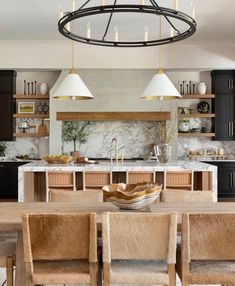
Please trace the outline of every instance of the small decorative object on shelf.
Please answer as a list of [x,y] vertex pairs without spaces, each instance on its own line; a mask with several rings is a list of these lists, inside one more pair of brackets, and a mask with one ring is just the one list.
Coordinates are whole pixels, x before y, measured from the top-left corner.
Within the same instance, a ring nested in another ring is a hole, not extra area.
[[198,85],[198,93],[201,95],[205,95],[206,93],[206,84],[204,82],[200,82]]
[[183,118],[179,120],[178,129],[180,132],[189,132],[190,130],[190,123],[189,119],[185,119]]
[[42,110],[44,114],[48,114],[49,110],[49,107],[47,103],[44,103],[42,109]]
[[48,91],[48,84],[46,83],[41,83],[39,87],[40,93],[42,95],[46,95]]
[[35,103],[33,102],[18,102],[18,112],[19,114],[26,113],[32,113],[32,115],[35,111]]
[[38,102],[40,103],[36,105],[36,109],[37,113],[42,114],[43,112],[43,106],[41,102]]
[[199,113],[208,113],[210,109],[210,107],[209,103],[203,101],[201,102],[197,105],[197,109]]
[[47,126],[44,122],[44,120],[42,120],[41,124],[38,125],[37,130],[37,134],[41,136],[47,136],[48,134],[48,130]]
[[190,95],[195,94],[195,82],[194,82],[190,80],[188,81],[184,80],[179,82],[178,83],[178,89],[180,94],[183,95]]
[[26,95],[26,80],[24,80],[24,95]]
[[38,94],[37,93],[37,81],[34,81],[34,95]]

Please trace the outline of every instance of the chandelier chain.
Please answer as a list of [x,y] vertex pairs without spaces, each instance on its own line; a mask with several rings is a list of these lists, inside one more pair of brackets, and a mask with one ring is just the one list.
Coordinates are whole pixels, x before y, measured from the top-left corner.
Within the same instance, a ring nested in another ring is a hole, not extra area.
[[107,24],[105,32],[102,38],[103,42],[104,41],[109,29],[110,25],[113,15],[114,8],[117,2],[117,0],[114,0],[114,2],[113,7],[114,5],[112,12],[110,14],[109,21],[108,19],[108,24]]
[[[180,34],[180,32],[175,26],[169,19],[167,16],[164,16],[164,17],[175,31],[179,34]],[[157,8],[161,10],[161,7],[157,4],[155,0],[150,0],[150,1],[152,5],[157,7]]]

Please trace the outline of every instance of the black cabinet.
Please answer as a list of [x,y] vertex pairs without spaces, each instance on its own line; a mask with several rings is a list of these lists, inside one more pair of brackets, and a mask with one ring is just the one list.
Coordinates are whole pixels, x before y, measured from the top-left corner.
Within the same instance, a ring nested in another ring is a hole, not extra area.
[[226,71],[211,71],[212,79],[212,90],[215,94],[215,98],[212,102],[212,113],[215,113],[215,117],[212,122],[213,126],[213,130],[215,130],[215,135],[214,140],[223,141],[228,141],[235,140],[235,100],[234,77],[234,70],[230,70]]
[[1,184],[0,193],[0,198],[1,200],[8,199],[17,199],[18,197],[18,167],[21,165],[25,164],[25,162],[0,162],[0,186]]
[[0,141],[12,141],[13,139],[13,119],[14,107],[13,94],[15,93],[16,89],[16,72],[14,71],[2,71],[1,69],[0,74]]
[[220,198],[224,198],[228,199],[231,198],[235,198],[235,162],[225,162],[219,161],[215,162],[211,161],[207,161],[206,163],[214,165],[216,165],[218,169],[217,171],[218,187],[218,199]]
[[234,129],[235,125],[235,114],[234,110],[235,106],[235,96],[232,94],[216,94],[215,102],[214,107],[213,113],[215,113],[214,125],[215,135],[214,140],[223,141],[227,141],[234,140],[235,138],[235,134]]
[[212,80],[212,93],[218,94],[220,93],[224,94],[225,93],[234,93],[235,89],[234,82],[234,74],[235,74],[233,70],[217,70],[211,72]]

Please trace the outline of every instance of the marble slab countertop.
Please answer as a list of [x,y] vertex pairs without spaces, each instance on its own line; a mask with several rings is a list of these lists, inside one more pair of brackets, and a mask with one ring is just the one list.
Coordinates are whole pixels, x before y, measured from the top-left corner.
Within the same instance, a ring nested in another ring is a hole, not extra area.
[[72,163],[67,165],[49,164],[44,161],[33,162],[20,166],[19,169],[22,172],[34,172],[57,171],[75,171],[79,172],[86,171],[118,171],[122,172],[127,171],[177,171],[183,170],[202,171],[217,171],[217,167],[210,164],[205,163],[196,161],[185,161],[172,161],[162,164],[155,161],[133,161],[135,162],[124,161],[122,166],[121,164],[117,165],[113,163],[112,166],[109,161],[105,162],[100,162],[97,164],[76,164]]

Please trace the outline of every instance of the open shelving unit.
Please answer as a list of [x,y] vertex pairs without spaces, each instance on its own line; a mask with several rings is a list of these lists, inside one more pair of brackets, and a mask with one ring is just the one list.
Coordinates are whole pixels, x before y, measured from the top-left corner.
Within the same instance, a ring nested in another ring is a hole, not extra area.
[[[49,95],[44,95],[38,94],[32,95],[18,94],[14,94],[13,97],[14,98],[16,107],[17,107],[17,102],[19,102],[21,100],[26,102],[28,100],[35,102],[39,101],[37,100],[42,100],[48,102],[49,102]],[[49,118],[49,114],[47,112],[46,114],[42,113],[16,113],[12,115],[15,120],[18,119],[23,118],[30,119],[28,118],[43,120],[43,119],[47,119]],[[47,137],[50,135],[48,134],[39,134],[35,132],[15,132],[13,135],[13,137],[18,138],[24,138],[29,137],[34,138]]]
[[[216,136],[214,132],[202,133],[204,132],[178,132],[178,135],[182,137],[205,137],[203,138],[208,137],[208,138]],[[206,118],[210,119],[211,118],[215,118],[215,114],[213,113],[190,113],[188,114],[180,114],[179,113],[178,118],[189,118],[187,119],[194,118]],[[215,98],[215,94],[208,94],[202,95],[198,94],[194,94],[192,95],[182,95],[182,99],[181,97],[180,100],[201,100],[199,99],[211,100]]]

